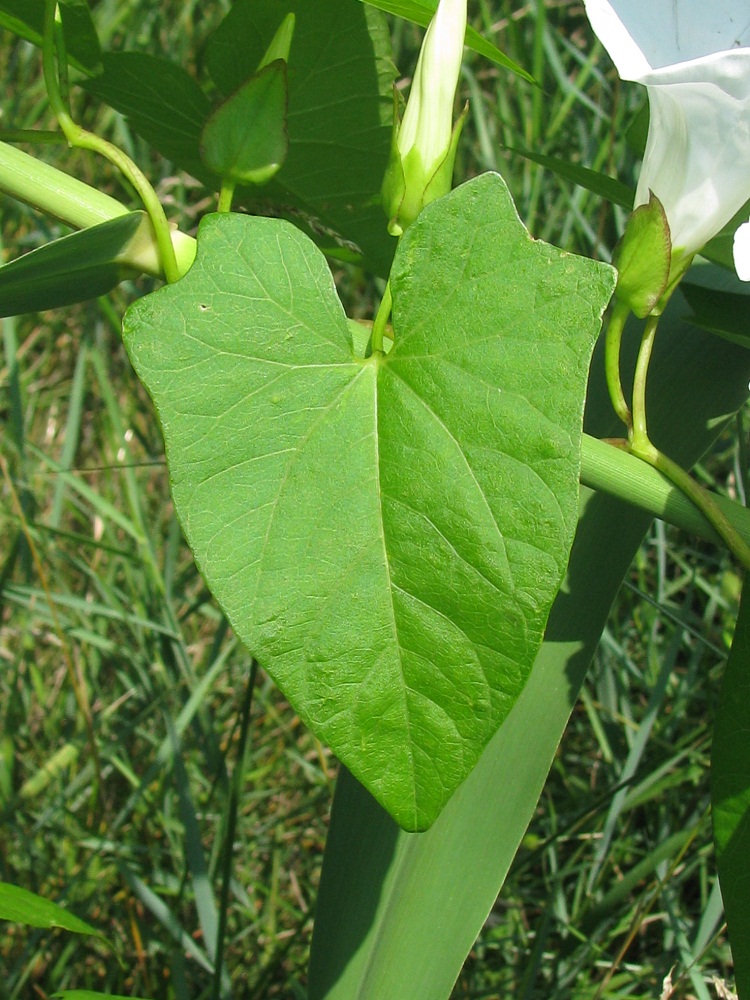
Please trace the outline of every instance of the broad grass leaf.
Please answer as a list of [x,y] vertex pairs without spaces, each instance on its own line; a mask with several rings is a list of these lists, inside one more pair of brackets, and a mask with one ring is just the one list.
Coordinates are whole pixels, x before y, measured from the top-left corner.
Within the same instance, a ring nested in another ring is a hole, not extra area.
[[297,230],[279,221],[235,216],[210,216],[201,226],[197,261],[183,280],[135,303],[125,318],[125,341],[133,363],[155,401],[164,431],[176,507],[202,572],[239,635],[275,679],[302,717],[406,829],[429,827],[513,705],[525,684],[565,567],[576,523],[582,413],[589,358],[615,278],[612,269],[532,240],[520,222],[502,178],[488,173],[428,207],[402,240],[392,274],[395,345],[387,357],[360,358],[352,350],[349,328],[322,254]]
[[141,211],[124,214],[108,221],[68,235],[29,252],[0,267],[0,316],[10,316],[49,309],[84,301],[106,294],[133,271],[123,263],[123,256],[141,226],[150,233],[148,217]]
[[750,850],[750,590],[746,586],[743,590],[731,651],[725,668],[719,707],[714,725],[712,756],[712,811],[715,843],[719,875],[735,969],[736,987],[740,1000],[750,999]]
[[74,933],[95,936],[112,948],[112,945],[102,933],[64,908],[24,888],[0,881],[0,919],[44,929],[60,928]]

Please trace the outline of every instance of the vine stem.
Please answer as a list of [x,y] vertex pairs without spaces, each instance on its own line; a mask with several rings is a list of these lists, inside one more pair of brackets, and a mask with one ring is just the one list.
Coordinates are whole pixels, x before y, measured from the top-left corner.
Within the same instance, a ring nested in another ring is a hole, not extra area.
[[629,451],[662,473],[689,498],[713,526],[725,543],[746,569],[750,569],[750,547],[731,523],[709,492],[698,483],[679,465],[654,446],[648,435],[646,412],[646,392],[647,374],[659,321],[661,314],[652,314],[647,319],[636,365],[633,389],[633,426],[629,441]]
[[222,184],[218,202],[217,211],[220,213],[226,213],[230,212],[233,198],[236,186],[234,182],[230,180],[225,180]]
[[71,147],[85,149],[98,153],[113,163],[134,187],[142,201],[150,219],[161,258],[165,277],[169,283],[176,281],[181,275],[172,243],[170,227],[162,206],[153,188],[139,167],[121,150],[113,144],[77,125],[71,117],[60,90],[55,57],[55,28],[58,0],[45,0],[45,10],[43,48],[43,72],[50,104],[63,134]]
[[695,505],[712,525],[725,543],[746,569],[750,570],[750,547],[726,516],[710,493],[697,482],[678,464],[651,445],[647,453],[634,452],[638,457],[647,462],[663,474],[689,497]]
[[[580,483],[594,490],[605,492],[693,535],[717,544],[724,544],[724,540],[717,532],[714,526],[683,491],[654,467],[631,453],[629,444],[625,439],[601,440],[584,433],[581,444]],[[721,495],[711,494],[713,500],[746,543],[750,544],[750,509]]]
[[634,376],[632,400],[632,424],[629,437],[635,454],[640,450],[647,451],[651,444],[648,436],[646,410],[646,391],[647,375],[660,316],[651,314],[647,319],[636,364]]
[[391,315],[392,307],[392,297],[391,293],[390,280],[388,280],[383,296],[373,323],[372,332],[372,352],[377,352],[382,354],[384,350],[383,343],[383,339],[385,328]]
[[620,371],[620,356],[622,337],[625,324],[630,311],[628,306],[624,302],[617,300],[608,325],[605,340],[605,377],[612,405],[617,415],[627,427],[629,434],[632,429],[632,416],[623,392]]

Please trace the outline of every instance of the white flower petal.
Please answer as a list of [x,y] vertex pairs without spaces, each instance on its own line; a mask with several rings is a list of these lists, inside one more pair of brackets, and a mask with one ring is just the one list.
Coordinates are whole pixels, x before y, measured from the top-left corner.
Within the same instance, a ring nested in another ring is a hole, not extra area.
[[651,112],[649,133],[634,206],[646,203],[652,190],[664,205],[675,251],[690,255],[703,247],[750,198],[750,4],[743,0],[584,0],[591,25],[608,51],[623,78],[647,85]]
[[750,221],[740,226],[735,233],[733,245],[734,262],[738,276],[742,281],[750,281]]
[[595,32],[606,48],[624,79],[639,80],[643,65],[648,69],[658,69],[678,63],[682,63],[710,54],[750,45],[750,11],[747,0],[603,0],[584,0],[588,17]]

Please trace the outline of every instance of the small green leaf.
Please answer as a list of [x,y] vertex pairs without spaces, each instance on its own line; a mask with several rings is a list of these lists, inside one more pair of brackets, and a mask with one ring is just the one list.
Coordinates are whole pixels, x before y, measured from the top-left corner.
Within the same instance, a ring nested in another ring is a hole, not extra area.
[[25,889],[5,882],[0,882],[0,919],[44,929],[60,928],[78,934],[95,936],[110,947],[114,947],[102,933],[64,908]]
[[137,237],[140,227],[150,227],[145,212],[132,212],[67,236],[30,252],[0,268],[0,317],[54,308],[88,300],[107,293],[132,272],[125,262],[128,248]]
[[637,317],[644,318],[655,308],[661,298],[668,283],[671,264],[671,242],[668,222],[662,204],[652,191],[648,203],[640,205],[631,213],[624,233],[615,248],[612,261],[618,272],[616,295],[619,300],[625,303]]
[[714,725],[712,760],[712,810],[718,869],[735,969],[736,987],[740,1000],[750,1000],[750,833],[750,588],[744,586],[731,651],[725,668],[719,706]]
[[299,231],[277,220],[232,215],[210,216],[201,223],[197,261],[183,280],[135,303],[126,315],[123,335],[133,363],[154,399],[162,421],[176,507],[203,574],[239,635],[277,681],[302,717],[406,829],[427,828],[468,771],[523,689],[566,564],[577,515],[581,422],[589,357],[615,278],[611,267],[563,253],[528,236],[499,175],[483,175],[428,206],[402,239],[392,273],[395,345],[387,356],[356,357],[325,259]]
[[[262,192],[263,198],[276,206],[276,213],[288,218],[324,246],[338,244],[338,250],[358,252],[370,268],[387,275],[396,242],[387,232],[376,193],[380,190],[390,147],[392,87],[397,75],[391,59],[389,30],[383,13],[356,0],[237,0],[206,45],[205,64],[220,93],[228,95],[246,80],[249,69],[257,65],[270,45],[283,16],[293,12],[296,22],[288,69],[288,154],[281,170]],[[256,190],[238,191],[237,200],[257,198]]]
[[287,155],[286,111],[287,99],[286,62],[277,58],[245,82],[212,113],[204,127],[201,140],[201,150],[204,162],[215,174],[238,183],[265,184],[279,169]]

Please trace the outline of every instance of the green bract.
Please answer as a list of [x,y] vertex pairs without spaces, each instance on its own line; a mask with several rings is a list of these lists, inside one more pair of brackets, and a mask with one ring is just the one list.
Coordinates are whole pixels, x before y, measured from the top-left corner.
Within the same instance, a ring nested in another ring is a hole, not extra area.
[[245,81],[213,112],[204,125],[201,137],[201,151],[204,163],[224,180],[237,184],[265,185],[278,171],[286,158],[288,148],[287,125],[287,64],[295,23],[295,14],[289,13],[282,22],[254,75]]
[[663,206],[652,192],[649,202],[639,206],[630,216],[626,229],[613,254],[613,264],[618,269],[617,298],[628,305],[629,309],[638,317],[644,318],[655,308],[667,286],[670,274],[671,252],[669,228]]

